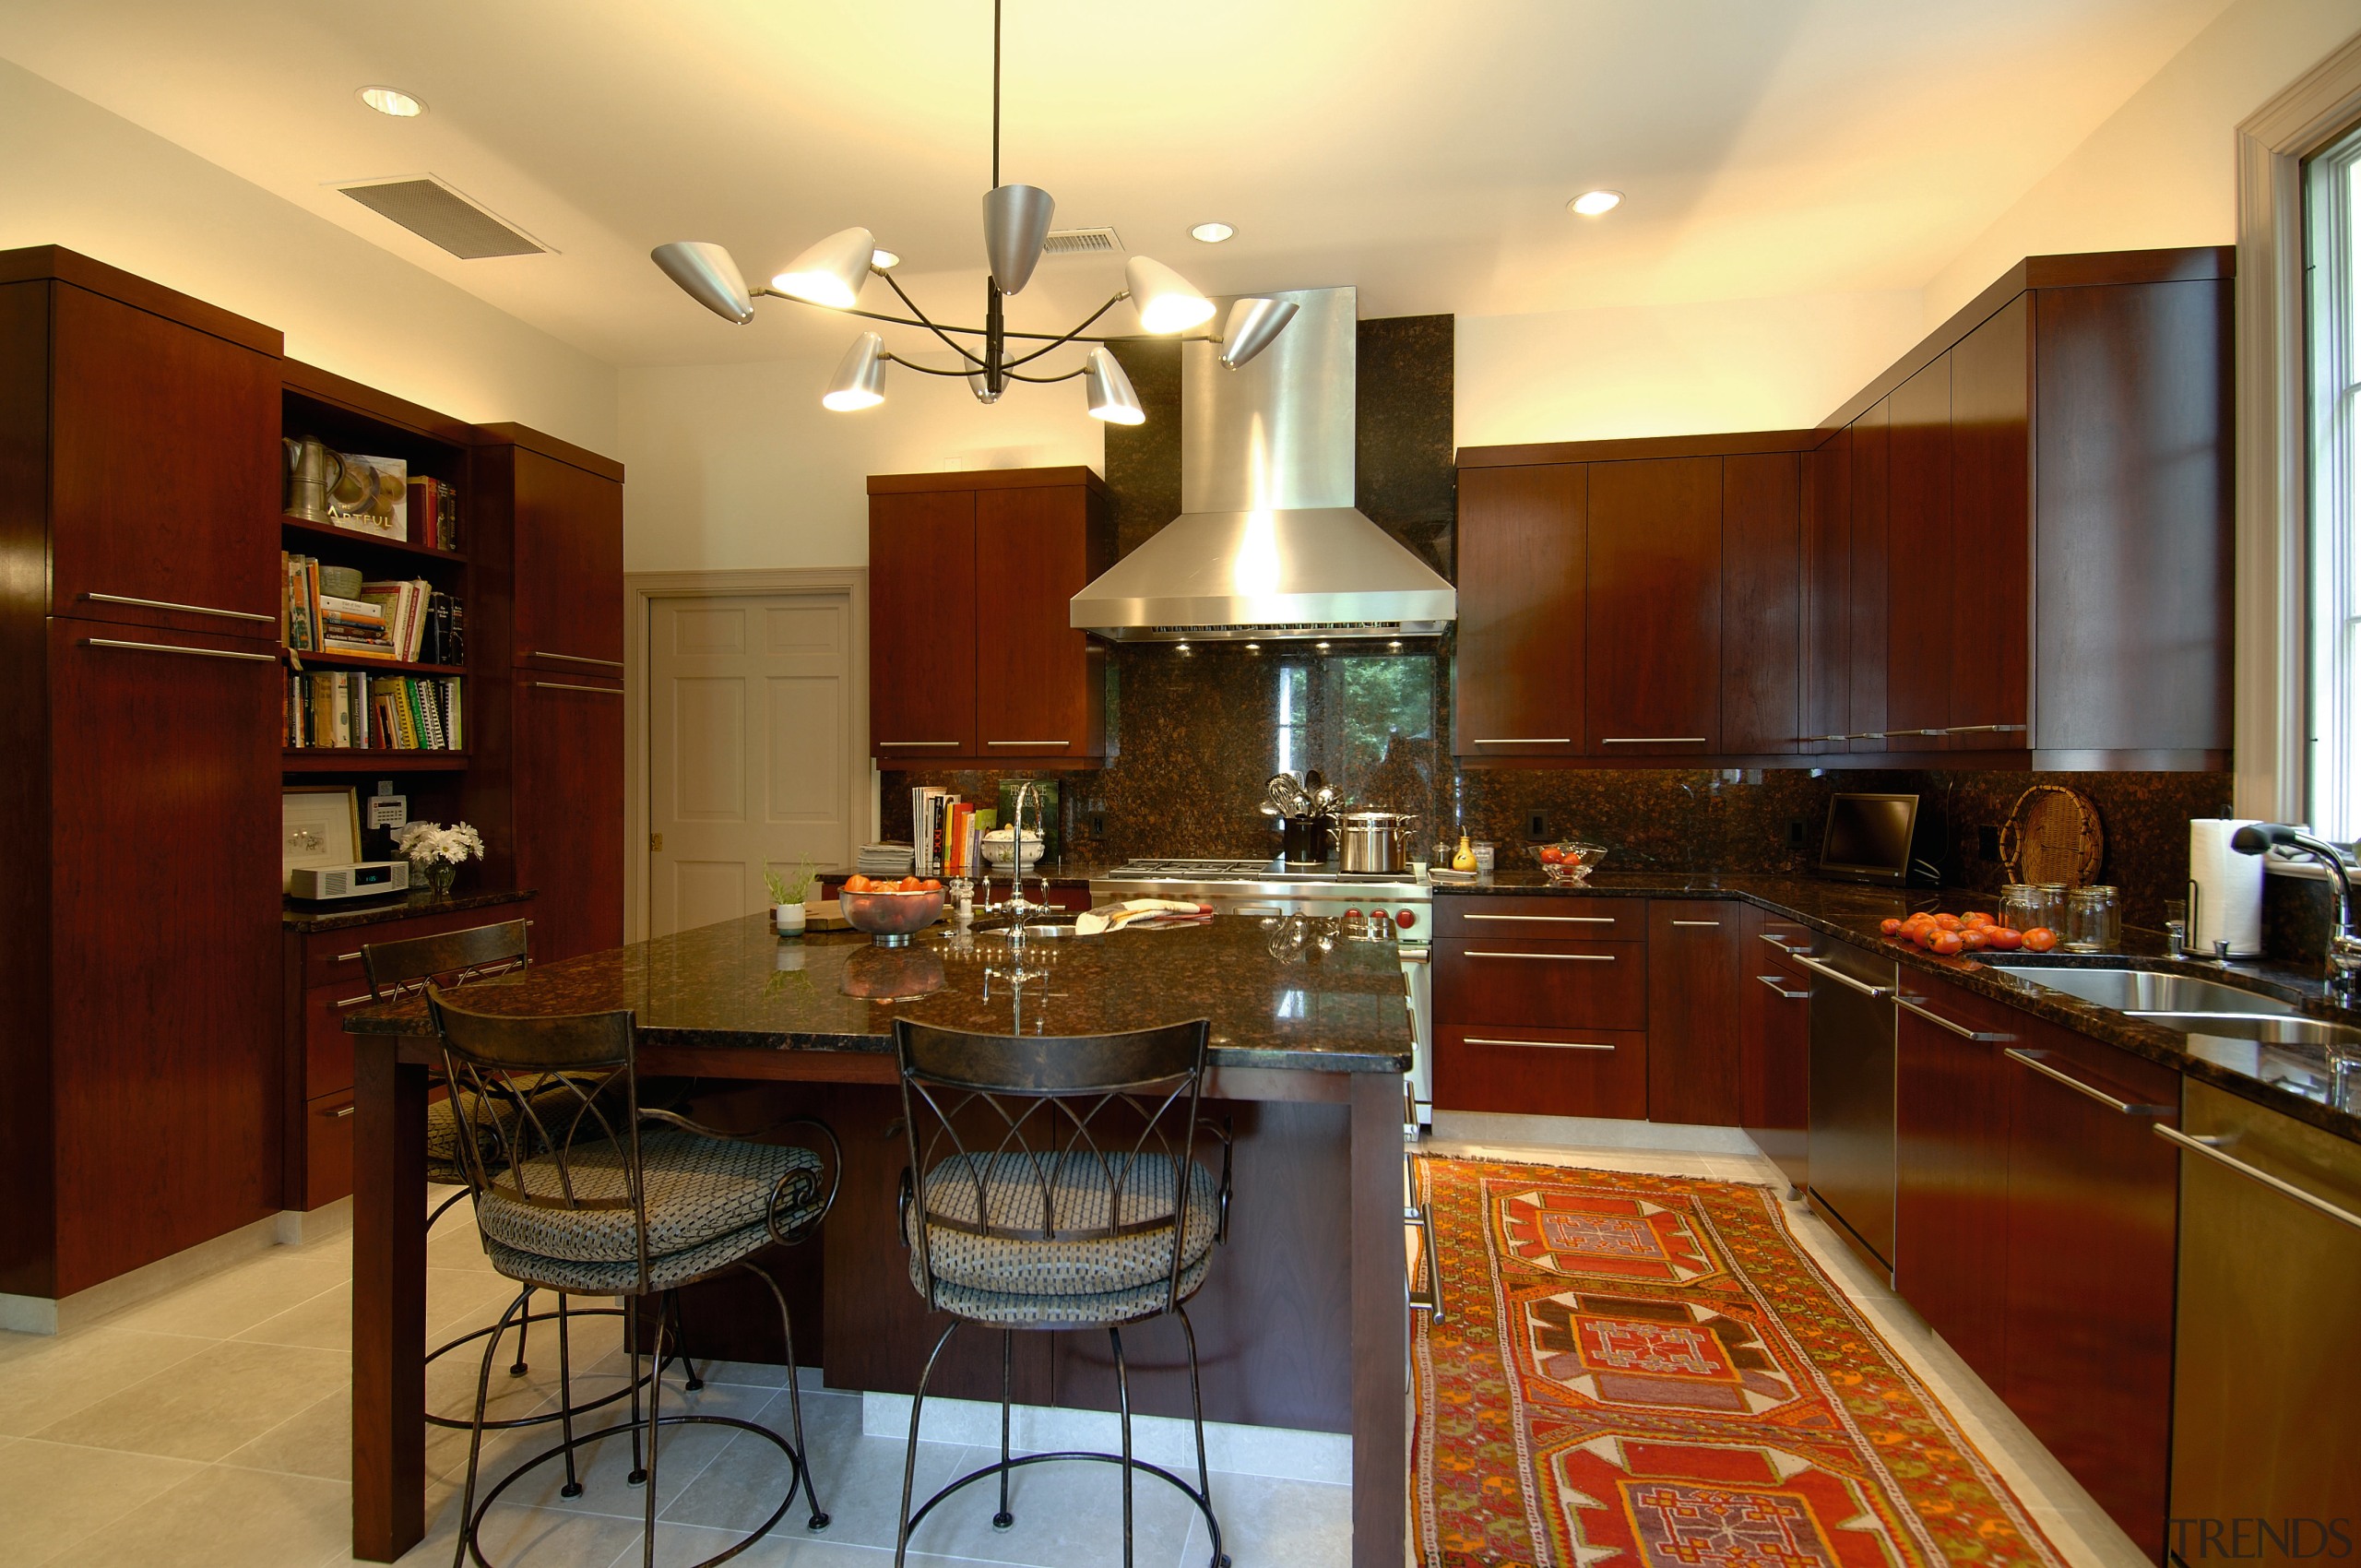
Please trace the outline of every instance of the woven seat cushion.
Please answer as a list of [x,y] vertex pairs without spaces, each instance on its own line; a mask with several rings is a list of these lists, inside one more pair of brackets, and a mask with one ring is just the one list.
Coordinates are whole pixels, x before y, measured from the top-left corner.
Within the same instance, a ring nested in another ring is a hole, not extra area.
[[[1172,1269],[1173,1158],[1163,1154],[1045,1158],[1039,1167],[1028,1155],[957,1155],[937,1165],[927,1178],[927,1250],[938,1280],[994,1294],[1092,1297],[1164,1282]],[[1216,1180],[1192,1160],[1181,1259],[1183,1269],[1205,1257],[1220,1219]],[[1057,1231],[1105,1229],[1120,1186],[1120,1226],[1153,1226],[1135,1234],[1089,1239],[1027,1239],[1024,1236],[979,1235],[957,1227],[978,1224],[979,1172],[991,1226],[1019,1232],[1043,1231],[1045,1190],[1052,1201]]]
[[[487,1241],[485,1249],[495,1270],[509,1278],[540,1287],[599,1295],[624,1295],[638,1292],[640,1286],[636,1263],[587,1262],[543,1256]],[[652,1292],[670,1289],[718,1271],[770,1245],[771,1237],[766,1225],[755,1224],[705,1241],[686,1250],[650,1258],[647,1289]]]
[[[669,1128],[643,1131],[640,1139],[649,1259],[687,1252],[765,1221],[780,1182],[794,1171],[809,1172],[816,1193],[823,1166],[819,1155],[801,1147],[713,1138]],[[533,1195],[557,1197],[564,1193],[557,1160],[543,1156],[528,1160],[480,1196],[478,1222],[488,1242],[541,1258],[637,1266],[636,1217],[630,1206],[591,1209],[544,1206],[518,1202],[504,1190],[516,1179]],[[623,1147],[611,1142],[574,1148],[564,1167],[577,1200],[622,1199],[628,1196]],[[811,1213],[803,1209],[781,1217],[782,1230]]]
[[[1160,1276],[1151,1281],[1108,1292],[1057,1294],[1015,1293],[983,1289],[937,1279],[936,1301],[941,1309],[967,1321],[992,1324],[1082,1327],[1121,1324],[1155,1315],[1166,1310],[1168,1282]],[[1178,1298],[1184,1302],[1193,1295],[1205,1278],[1211,1261],[1208,1253],[1183,1267]],[[909,1266],[913,1283],[923,1295],[926,1282],[914,1250]]]
[[[514,1102],[501,1095],[481,1096],[469,1091],[431,1101],[427,1114],[425,1158],[429,1181],[463,1185],[468,1179],[459,1150],[461,1120],[457,1107],[459,1100],[468,1104],[469,1123],[477,1128],[484,1160],[494,1167],[503,1162],[502,1139],[494,1137],[488,1123],[496,1119],[509,1139],[514,1139],[517,1114]],[[547,1088],[531,1091],[531,1103],[546,1125],[563,1124],[580,1102],[571,1088],[552,1078]],[[490,1107],[490,1115],[476,1109],[479,1105]]]

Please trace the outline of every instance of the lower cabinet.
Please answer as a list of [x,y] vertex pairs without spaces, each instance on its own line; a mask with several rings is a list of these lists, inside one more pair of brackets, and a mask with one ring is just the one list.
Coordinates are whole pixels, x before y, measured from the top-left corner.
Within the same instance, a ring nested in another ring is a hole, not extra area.
[[623,942],[623,861],[624,699],[622,686],[597,676],[552,675],[518,669],[513,699],[515,798],[531,808],[518,810],[516,826],[516,885],[537,892],[543,919],[537,935],[536,956],[552,961],[619,946]]
[[1452,1025],[1436,1028],[1434,1095],[1437,1106],[1461,1111],[1640,1119],[1647,1116],[1649,1042],[1645,1030],[1562,1029],[1527,1027]]
[[2009,1071],[2000,1051],[2019,1039],[2018,1013],[1953,987],[1930,982],[1905,969],[1898,1002],[1896,1033],[1896,1215],[1893,1273],[1894,1288],[1987,1384],[1997,1390],[2004,1385],[2006,1272],[2009,1232]]
[[1793,954],[1809,951],[1809,935],[1803,927],[1747,905],[1744,913],[1738,1040],[1740,1081],[1740,1126],[1797,1189],[1806,1187],[1809,1178],[1809,975],[1793,961]]
[[1650,900],[1648,921],[1648,1119],[1659,1123],[1737,1126],[1742,1119],[1742,1065],[1739,1032],[1733,1028],[1744,1005],[1745,905],[1723,900]]
[[1567,899],[1469,897],[1439,901],[1433,956],[1434,1102],[1438,1110],[1641,1120],[1649,1114],[1648,950],[1644,936],[1644,903]]

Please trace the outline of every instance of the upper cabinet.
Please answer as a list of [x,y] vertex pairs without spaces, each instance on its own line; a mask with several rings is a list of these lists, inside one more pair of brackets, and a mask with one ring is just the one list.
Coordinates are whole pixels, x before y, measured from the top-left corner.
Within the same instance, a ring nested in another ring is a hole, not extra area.
[[1585,741],[1584,708],[1587,466],[1554,464],[1467,469],[1461,477],[1453,751],[1461,756],[1520,757],[1580,755]]
[[[2230,309],[2233,252],[2212,248],[2027,258],[1814,431],[1463,449],[1458,756],[1578,759],[1573,746],[1508,749],[1479,743],[1501,729],[1546,736],[1568,731],[1507,724],[1496,702],[1543,711],[1552,690],[1584,740],[1578,760],[1686,755],[1722,759],[1960,756],[1964,766],[2156,769],[2225,767],[2229,746],[2231,481]],[[1557,485],[1584,500],[1552,552],[1534,554],[1501,498],[1510,473],[1528,494]],[[1582,559],[1579,583],[1563,569],[1570,552]]]
[[484,427],[494,439],[481,457],[491,503],[508,511],[513,563],[513,659],[516,664],[557,672],[620,679],[623,671],[622,466],[521,427],[503,424]]
[[1086,469],[1072,468],[871,477],[870,565],[871,746],[879,762],[908,767],[1096,759],[1105,756],[1105,649],[1070,623],[1069,600],[1113,563],[1112,515],[1104,482]]

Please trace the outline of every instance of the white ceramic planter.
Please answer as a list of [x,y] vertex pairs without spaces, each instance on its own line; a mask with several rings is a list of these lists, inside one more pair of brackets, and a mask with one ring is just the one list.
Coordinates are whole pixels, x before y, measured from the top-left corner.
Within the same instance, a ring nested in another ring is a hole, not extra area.
[[776,930],[779,935],[800,935],[804,932],[806,924],[806,906],[801,902],[775,906],[774,912]]

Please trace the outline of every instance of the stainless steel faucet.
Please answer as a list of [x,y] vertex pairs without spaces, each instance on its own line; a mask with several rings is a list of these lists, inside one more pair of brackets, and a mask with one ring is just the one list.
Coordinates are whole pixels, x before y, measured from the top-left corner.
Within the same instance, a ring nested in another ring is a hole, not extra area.
[[2300,850],[2322,865],[2336,886],[2337,898],[2327,945],[2329,980],[2337,990],[2348,992],[2361,987],[2361,909],[2356,909],[2352,879],[2344,865],[2343,848],[2285,825],[2252,825],[2239,829],[2232,837],[2231,848],[2243,854],[2260,855],[2274,847]]
[[1020,934],[1032,917],[1052,911],[1050,902],[1050,879],[1045,870],[1038,874],[1043,901],[1038,904],[1026,898],[1024,889],[1025,807],[1029,799],[1034,804],[1038,836],[1046,850],[1046,807],[1033,780],[1020,781],[1012,811],[1011,836],[1011,897],[1001,903],[990,902],[990,871],[985,875],[986,904],[979,908],[978,913],[1010,916],[1013,932]]

